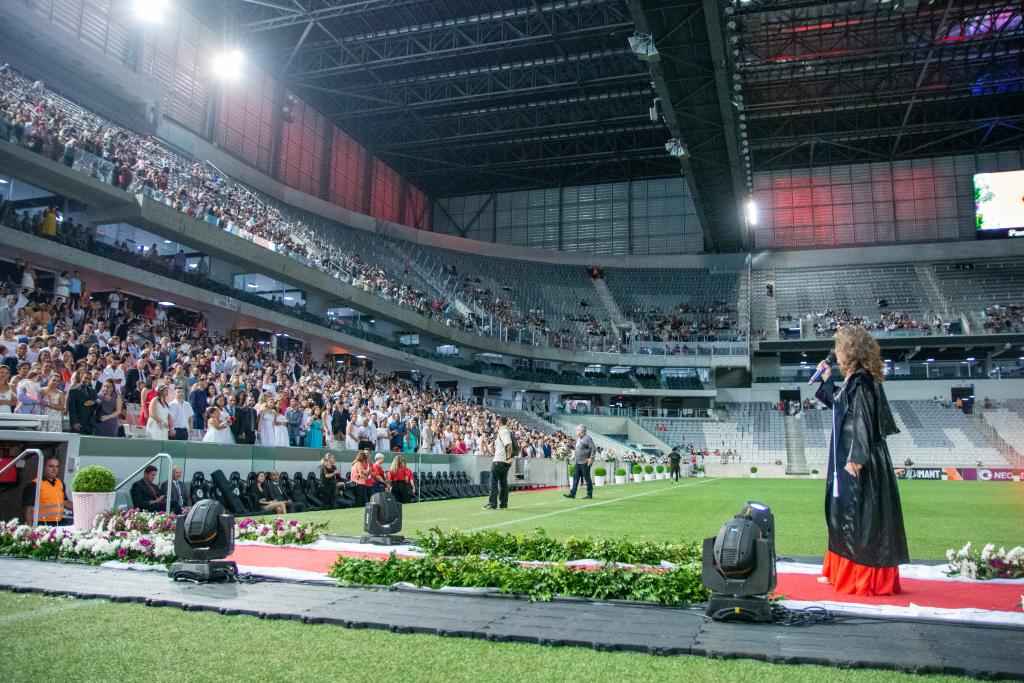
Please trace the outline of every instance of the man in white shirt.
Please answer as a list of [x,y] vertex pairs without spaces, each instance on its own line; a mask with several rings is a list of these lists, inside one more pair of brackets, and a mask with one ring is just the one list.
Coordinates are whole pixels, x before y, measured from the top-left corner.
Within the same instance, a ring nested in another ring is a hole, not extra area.
[[169,402],[168,406],[171,417],[171,424],[174,425],[172,440],[188,440],[189,436],[188,425],[192,424],[192,420],[194,413],[193,409],[190,403],[186,398],[184,388],[179,387],[174,390],[174,399]]
[[513,436],[505,416],[500,416],[498,420],[498,431],[495,438],[491,472],[491,483],[489,503],[482,508],[486,509],[508,509],[508,486],[507,477],[514,455],[513,450]]
[[113,364],[113,363],[106,366],[100,376],[100,381],[104,382],[109,379],[113,381],[116,392],[120,394],[124,391],[125,385],[125,375],[123,363]]

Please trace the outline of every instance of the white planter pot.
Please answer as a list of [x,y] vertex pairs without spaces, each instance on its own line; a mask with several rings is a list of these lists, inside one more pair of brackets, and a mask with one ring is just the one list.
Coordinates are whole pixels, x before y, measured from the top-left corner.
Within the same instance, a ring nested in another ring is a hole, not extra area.
[[634,482],[638,482],[643,481],[643,476],[642,472],[637,474],[632,474],[632,479]]
[[701,471],[699,472],[697,472],[696,475],[698,478],[702,478],[705,477],[705,472]]
[[616,475],[614,478],[614,483],[617,484],[625,484],[627,479],[628,478],[624,475]]
[[750,473],[750,477],[753,478],[757,478],[757,473],[752,473],[754,472]]
[[655,479],[655,475],[652,473],[645,473],[644,476],[644,481],[650,481]]
[[605,485],[606,477],[604,476],[599,476],[595,475],[594,480],[595,487],[596,486],[603,486]]
[[668,473],[662,472],[661,473],[657,473],[657,478],[663,480],[668,478]]
[[105,511],[113,508],[116,494],[112,492],[106,493],[80,493],[72,492],[72,499],[74,510],[74,531],[86,532],[91,530],[96,516]]

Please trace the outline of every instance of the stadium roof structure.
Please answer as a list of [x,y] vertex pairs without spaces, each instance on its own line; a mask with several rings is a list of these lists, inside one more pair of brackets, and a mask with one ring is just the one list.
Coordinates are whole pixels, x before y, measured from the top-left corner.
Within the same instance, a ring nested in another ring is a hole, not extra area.
[[678,175],[680,169],[663,147],[670,135],[664,123],[648,117],[654,93],[649,70],[631,53],[627,39],[635,28],[624,0],[373,0],[328,2],[321,0],[230,0],[226,24],[248,51],[259,49],[262,63],[276,68],[275,75],[410,180],[434,196],[579,183]]
[[[196,2],[198,10],[223,26],[280,79],[432,197],[674,175],[683,171],[696,204],[709,249],[733,250],[749,246],[741,207],[751,191],[755,172],[1020,148],[1024,133],[1024,4],[1018,1],[852,0],[841,2],[786,0],[230,0],[220,4]],[[649,36],[654,49],[641,60],[629,43],[633,35]],[[681,142],[675,156],[665,149],[670,137]],[[663,113],[652,121],[651,106]]]

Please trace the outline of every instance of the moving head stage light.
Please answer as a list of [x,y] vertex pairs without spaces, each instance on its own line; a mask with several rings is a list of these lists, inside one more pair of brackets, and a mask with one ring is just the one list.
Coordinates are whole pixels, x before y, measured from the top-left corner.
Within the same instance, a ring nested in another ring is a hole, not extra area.
[[703,544],[703,560],[702,577],[704,585],[712,592],[705,614],[715,620],[740,621],[759,623],[772,622],[772,609],[767,596],[776,586],[774,534],[774,518],[767,505],[755,502],[747,502],[742,511],[723,525],[716,537],[706,538]]
[[402,505],[391,493],[381,492],[373,495],[364,508],[364,530],[367,535],[362,538],[362,542],[383,545],[393,545],[405,543],[405,538],[396,534],[402,529]]
[[232,554],[234,546],[234,517],[225,513],[223,504],[212,499],[204,499],[195,504],[184,519],[178,519],[175,532],[175,553],[178,559],[170,568],[168,574],[174,580],[188,580],[203,583],[213,581],[228,581],[237,575],[237,564],[232,561],[218,561]]

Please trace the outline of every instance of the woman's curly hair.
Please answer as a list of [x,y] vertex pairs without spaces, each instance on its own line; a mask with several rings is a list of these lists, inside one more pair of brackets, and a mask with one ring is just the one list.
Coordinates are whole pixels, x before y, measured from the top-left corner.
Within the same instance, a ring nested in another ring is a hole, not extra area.
[[842,349],[849,362],[849,367],[841,368],[844,375],[848,377],[851,373],[861,368],[867,370],[879,382],[884,381],[883,363],[878,342],[862,325],[847,325],[840,328],[835,335],[835,346]]

